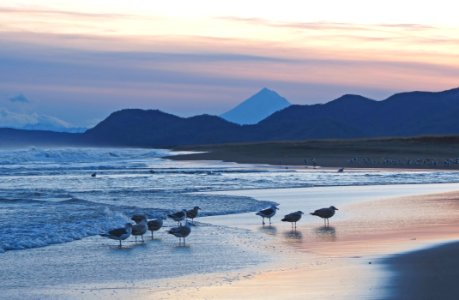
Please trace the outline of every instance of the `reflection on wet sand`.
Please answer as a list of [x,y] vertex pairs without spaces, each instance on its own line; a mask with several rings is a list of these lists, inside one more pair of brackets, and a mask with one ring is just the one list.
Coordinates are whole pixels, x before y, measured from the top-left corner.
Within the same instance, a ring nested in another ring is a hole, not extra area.
[[263,232],[270,235],[276,235],[277,233],[277,228],[275,226],[269,225],[267,226],[263,226],[259,227],[259,231]]
[[332,242],[336,241],[336,231],[335,227],[329,226],[324,226],[320,227],[314,228],[314,232],[317,238],[318,238],[322,241],[328,241]]
[[289,240],[297,241],[301,242],[303,237],[303,236],[302,232],[295,230],[291,230],[283,233],[284,237]]

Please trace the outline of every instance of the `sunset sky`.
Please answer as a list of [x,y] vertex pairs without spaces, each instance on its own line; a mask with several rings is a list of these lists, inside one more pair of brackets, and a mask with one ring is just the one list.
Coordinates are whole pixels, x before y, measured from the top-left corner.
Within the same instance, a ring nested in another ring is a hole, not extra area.
[[117,1],[113,0],[43,1],[5,1],[0,4],[0,126],[2,116],[14,122],[28,115],[47,115],[63,120],[72,126],[91,126],[115,110],[123,108],[153,108],[184,116],[204,113],[221,114],[263,87],[272,88],[295,104],[324,103],[347,93],[361,94],[376,99],[383,99],[396,92],[414,90],[443,90],[459,86],[459,21],[456,2],[443,0],[431,1],[340,1],[336,0],[310,1],[239,1],[202,0],[198,1]]

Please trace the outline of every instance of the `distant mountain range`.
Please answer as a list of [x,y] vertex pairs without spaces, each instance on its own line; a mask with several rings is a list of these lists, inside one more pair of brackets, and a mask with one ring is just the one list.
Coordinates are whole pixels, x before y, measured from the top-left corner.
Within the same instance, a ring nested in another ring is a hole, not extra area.
[[260,91],[229,111],[221,115],[220,117],[230,122],[243,125],[255,124],[266,118],[272,114],[291,105],[289,102],[274,91],[264,88]]
[[255,125],[241,125],[229,122],[217,116],[201,115],[188,118],[183,118],[155,110],[128,109],[115,112],[95,127],[79,134],[57,133],[42,131],[35,133],[23,130],[0,129],[0,145],[11,144],[68,144],[108,146],[161,147],[184,145],[211,144],[283,140],[333,139],[434,135],[459,135],[459,88],[441,92],[413,92],[396,94],[382,101],[377,101],[357,95],[346,95],[325,104],[307,105],[292,105],[271,115]]

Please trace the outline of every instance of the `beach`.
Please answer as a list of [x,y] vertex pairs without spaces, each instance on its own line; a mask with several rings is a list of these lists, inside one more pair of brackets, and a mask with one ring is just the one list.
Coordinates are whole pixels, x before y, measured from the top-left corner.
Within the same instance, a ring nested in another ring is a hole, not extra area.
[[316,167],[341,168],[371,168],[414,169],[441,169],[450,170],[459,169],[459,158],[456,150],[459,145],[459,140],[453,136],[428,136],[424,137],[396,137],[336,140],[332,139],[293,141],[272,141],[244,143],[233,143],[214,145],[181,146],[174,149],[178,151],[191,151],[195,152],[168,157],[174,160],[217,160],[242,163],[253,163],[286,166],[299,166],[312,168]]
[[[290,231],[288,225],[277,222],[266,232],[278,243],[283,244],[289,251],[283,252],[283,262],[273,269],[261,272],[251,278],[216,287],[201,288],[198,292],[186,291],[198,299],[234,299],[240,297],[252,299],[430,299],[421,297],[421,293],[411,292],[421,283],[413,278],[404,278],[403,285],[399,283],[405,272],[428,274],[432,273],[431,265],[422,263],[422,256],[418,258],[413,271],[402,267],[397,263],[397,259],[383,260],[386,256],[396,253],[404,253],[455,240],[459,237],[456,229],[459,224],[459,193],[455,191],[458,185],[418,185],[408,186],[348,187],[316,188],[317,192],[311,196],[322,195],[321,201],[329,201],[338,193],[343,194],[340,200],[346,202],[346,198],[353,198],[352,203],[342,206],[328,229],[320,225],[321,220],[310,220],[300,223],[296,233]],[[268,198],[277,200],[288,209],[300,204],[312,191],[296,189],[287,191],[278,190],[251,191],[235,192],[261,199]],[[434,257],[443,263],[444,271],[435,276],[446,276],[436,281],[422,281],[424,290],[431,290],[431,294],[454,281],[455,263],[449,264],[456,259],[434,252],[428,252],[423,256]],[[211,223],[227,224],[233,222],[244,227],[265,230],[248,215],[230,221],[212,217]],[[457,297],[456,288],[447,292],[443,291],[436,293],[446,299],[453,299]],[[447,248],[450,254],[458,245],[451,244],[452,249]],[[405,260],[411,260],[411,254],[405,254]]]
[[[420,251],[443,261],[444,257],[436,254],[437,247],[457,240],[459,184],[456,171],[352,169],[339,173],[332,169],[285,168],[267,165],[244,165],[214,161],[171,161],[163,159],[170,152],[139,149],[28,149],[15,152],[0,153],[10,164],[0,170],[0,219],[3,229],[0,233],[0,286],[2,299],[177,299],[186,296],[195,299],[328,299],[398,299],[401,292],[418,279],[411,274],[429,274],[428,264],[414,263],[415,271],[406,272],[413,263],[412,257]],[[129,221],[133,213],[146,213],[150,218],[164,216],[172,210],[197,205],[204,209],[193,225],[185,246],[178,245],[178,239],[166,233],[176,222],[166,219],[163,227],[152,240],[147,234],[144,243],[128,239],[119,250],[117,241],[100,237],[99,233]],[[255,212],[273,203],[279,203],[279,210],[272,220],[272,224],[263,226]],[[308,214],[316,209],[331,205],[339,209],[327,228],[321,219]],[[280,222],[284,214],[299,210],[305,213],[293,232],[289,223]],[[448,265],[442,268],[445,282],[455,273]],[[90,176],[97,169],[97,177]]]

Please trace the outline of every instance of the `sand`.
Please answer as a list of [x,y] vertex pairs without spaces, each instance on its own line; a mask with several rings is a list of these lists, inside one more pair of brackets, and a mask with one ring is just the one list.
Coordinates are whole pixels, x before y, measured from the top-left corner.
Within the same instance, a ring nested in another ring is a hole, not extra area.
[[458,137],[414,137],[412,138],[384,138],[364,139],[330,140],[285,141],[273,142],[246,143],[213,145],[191,146],[176,147],[176,151],[191,151],[195,153],[172,156],[169,159],[180,160],[218,160],[242,163],[259,163],[277,165],[317,166],[339,168],[393,168],[416,169],[459,169],[459,159],[457,152],[459,141]]
[[[279,254],[278,260],[271,265],[262,267],[246,278],[219,284],[190,289],[177,289],[167,295],[156,293],[148,295],[148,299],[167,298],[179,298],[181,294],[193,299],[411,299],[437,299],[420,297],[423,291],[414,290],[406,293],[405,289],[423,284],[423,289],[434,291],[429,295],[437,295],[435,291],[454,282],[456,272],[454,258],[442,255],[442,251],[433,252],[429,250],[386,259],[391,255],[429,247],[459,238],[459,193],[457,184],[443,185],[420,185],[353,187],[336,187],[301,189],[240,191],[231,193],[252,196],[258,199],[278,201],[284,210],[280,214],[292,211],[294,206],[310,211],[308,206],[326,201],[340,209],[336,217],[332,219],[328,228],[323,227],[321,220],[307,215],[299,224],[296,232],[290,231],[289,225],[280,223],[281,215],[274,219],[272,226],[261,227],[254,214],[240,214],[231,219],[220,217],[203,218],[205,222],[257,230],[272,237],[272,242]],[[452,289],[437,294],[452,299],[459,295]],[[446,269],[441,273],[425,276],[438,264]],[[426,256],[432,263],[422,263]],[[334,194],[338,200],[330,203]],[[309,201],[316,196],[318,201]],[[441,276],[434,280],[429,280],[435,276]],[[448,254],[455,250],[447,249]]]

